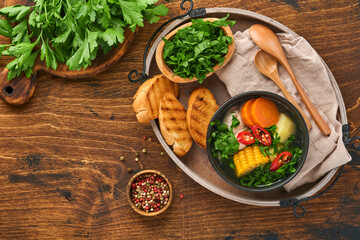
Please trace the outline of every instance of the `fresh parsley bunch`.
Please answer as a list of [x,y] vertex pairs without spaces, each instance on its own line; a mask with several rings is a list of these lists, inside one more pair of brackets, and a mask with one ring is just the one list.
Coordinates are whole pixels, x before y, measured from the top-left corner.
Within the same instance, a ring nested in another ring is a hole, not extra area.
[[[18,5],[2,8],[0,14],[6,18],[0,20],[0,35],[12,38],[12,45],[0,45],[0,55],[12,56],[16,58],[6,66],[9,70],[8,79],[12,79],[24,72],[28,78],[32,75],[36,59],[40,53],[40,60],[45,60],[47,67],[56,70],[59,62],[66,63],[70,70],[78,70],[90,66],[97,55],[100,48],[106,54],[115,46],[124,41],[124,28],[128,27],[133,31],[139,26],[143,26],[144,17],[151,23],[158,22],[160,16],[166,16],[169,10],[162,4],[157,6],[153,5],[159,0],[38,0],[34,0],[35,6],[26,6]],[[15,22],[15,28],[10,24]]]
[[225,34],[220,27],[223,26],[234,25],[236,21],[226,21],[229,15],[228,16],[213,22],[205,21],[202,19],[198,19],[192,20],[192,25],[179,30],[170,40],[163,38],[165,42],[163,53],[163,57],[165,61],[173,71],[175,75],[185,78],[193,79],[195,76],[201,84],[205,78],[207,73],[213,72],[213,67],[217,64],[222,65],[228,50],[228,46],[232,43],[233,39]]
[[212,153],[213,157],[220,159],[223,163],[228,165],[235,170],[235,166],[233,160],[233,155],[239,151],[239,143],[233,133],[233,128],[237,127],[240,123],[238,119],[234,115],[232,118],[232,124],[230,128],[224,123],[218,120],[213,122],[211,122],[211,126],[214,126],[214,130],[210,137],[209,142],[213,144]]

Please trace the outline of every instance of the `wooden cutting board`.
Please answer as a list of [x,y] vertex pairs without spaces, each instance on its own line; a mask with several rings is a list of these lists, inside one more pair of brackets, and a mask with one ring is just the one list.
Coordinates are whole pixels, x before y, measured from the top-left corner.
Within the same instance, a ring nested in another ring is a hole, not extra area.
[[[56,71],[52,69],[47,69],[46,64],[38,58],[35,65],[33,76],[29,79],[23,74],[16,78],[10,81],[7,80],[8,70],[4,69],[0,74],[0,97],[6,102],[13,105],[20,105],[25,103],[33,96],[36,86],[36,76],[39,71],[44,71],[52,75],[64,78],[84,78],[93,76],[104,71],[123,56],[130,47],[131,43],[134,41],[139,29],[138,27],[134,33],[130,29],[126,29],[124,33],[125,38],[124,42],[112,50],[108,55],[104,55],[100,50],[97,57],[92,64],[93,65],[79,71],[75,70],[71,71],[66,64],[59,64],[59,65]],[[5,6],[12,6],[18,4],[26,5],[29,6],[35,4],[29,0],[9,0],[5,2]]]

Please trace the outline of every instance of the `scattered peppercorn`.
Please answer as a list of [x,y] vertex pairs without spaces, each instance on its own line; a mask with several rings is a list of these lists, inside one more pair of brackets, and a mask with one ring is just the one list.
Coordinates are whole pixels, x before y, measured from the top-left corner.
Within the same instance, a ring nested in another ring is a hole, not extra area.
[[139,153],[135,152],[137,153],[135,153],[136,157],[139,157]]
[[185,197],[181,194],[180,197],[182,199]]
[[127,170],[130,174],[132,171],[132,169],[131,168],[127,168]]
[[143,136],[143,139],[146,140],[146,136]]
[[139,160],[139,158],[135,158],[135,161],[138,162]]
[[147,152],[147,150],[145,148],[142,150],[145,155]]
[[165,156],[165,153],[163,152],[161,152],[161,156]]
[[125,159],[124,155],[123,157],[122,155],[120,158],[121,161],[124,161]]
[[156,174],[144,174],[139,176],[135,179],[131,185],[131,192],[130,190],[132,202],[134,203],[135,207],[142,211],[147,212],[154,212],[158,211],[164,207],[168,203],[170,196],[170,189],[168,184],[164,178]]
[[152,141],[150,137],[148,140],[150,143]]

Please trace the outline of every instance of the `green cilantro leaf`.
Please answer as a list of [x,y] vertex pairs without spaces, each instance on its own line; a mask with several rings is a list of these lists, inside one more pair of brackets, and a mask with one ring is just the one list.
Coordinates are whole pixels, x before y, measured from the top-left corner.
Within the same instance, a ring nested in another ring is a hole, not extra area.
[[30,43],[30,39],[28,33],[27,21],[25,20],[23,21],[13,28],[12,35],[13,39],[13,43]]
[[[239,143],[235,137],[232,131],[232,127],[229,129],[227,125],[219,121],[216,121],[211,123],[212,126],[214,126],[214,131],[213,131],[209,140],[210,143],[213,144],[212,152],[213,156],[220,159],[223,163],[228,165],[233,168],[235,168],[233,161],[233,155],[238,152],[239,148]],[[239,120],[236,121],[233,117],[232,122],[232,126],[237,126],[239,124]]]
[[0,57],[1,59],[2,53],[3,51],[10,46],[12,45],[10,44],[6,44],[8,45],[0,45]]
[[19,21],[20,21],[31,11],[31,7],[19,5],[15,5],[13,6],[7,7],[0,9],[0,15],[8,16],[10,22]]
[[90,60],[89,47],[87,40],[87,39],[84,40],[81,46],[76,52],[66,63],[69,67],[70,70],[74,70],[79,68],[79,64],[81,66],[82,63],[86,63],[88,58]]
[[13,28],[10,24],[6,19],[0,19],[0,35],[2,35],[6,37],[12,37],[12,34]]
[[126,23],[130,24],[130,26],[138,25],[139,26],[143,26],[143,16],[140,12],[140,9],[138,5],[134,2],[129,2],[121,0],[119,0],[115,3],[117,3],[120,5],[122,12],[124,15],[124,19]]
[[97,49],[98,46],[97,39],[99,35],[99,32],[92,32],[88,30],[87,30],[90,52],[92,52],[96,49]]
[[159,0],[135,0],[136,4],[139,8],[141,10],[145,9],[148,5],[151,5],[157,2]]
[[68,28],[65,32],[53,39],[52,42],[59,44],[61,43],[65,43],[68,39],[71,33],[72,32],[70,28]]
[[109,46],[113,46],[117,41],[121,42],[125,39],[124,38],[122,34],[123,33],[118,32],[114,29],[113,28],[109,28],[104,32],[102,36],[104,40]]
[[166,16],[168,12],[169,9],[164,6],[164,4],[161,4],[157,6],[151,6],[148,8],[144,10],[144,15],[150,23],[154,23],[158,21],[159,21],[160,17],[157,16]]
[[43,41],[41,48],[41,53],[40,58],[42,62],[45,59],[46,64],[49,69],[51,68],[55,70],[56,70],[58,66],[57,63],[56,59],[55,54],[51,48],[49,47],[48,43]]
[[84,17],[87,16],[88,12],[88,5],[86,4],[82,4],[78,10],[75,16],[75,19],[79,19]]
[[31,52],[33,49],[35,45],[30,43],[20,43],[13,46],[10,46],[7,50],[3,51],[3,55],[10,56],[19,57],[23,54],[27,52]]

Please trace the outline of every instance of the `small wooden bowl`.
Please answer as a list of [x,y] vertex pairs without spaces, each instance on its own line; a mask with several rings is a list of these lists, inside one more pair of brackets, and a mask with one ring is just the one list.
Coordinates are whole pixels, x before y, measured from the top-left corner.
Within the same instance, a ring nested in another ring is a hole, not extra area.
[[[161,41],[158,46],[156,50],[156,62],[158,67],[163,74],[169,79],[174,82],[181,83],[187,83],[197,81],[199,80],[196,78],[189,79],[189,78],[184,79],[177,75],[174,75],[174,73],[170,67],[166,64],[164,59],[163,56],[163,50],[165,45],[165,41]],[[216,71],[227,64],[231,58],[234,53],[235,49],[235,45],[234,40],[228,47],[228,52],[225,56],[225,60],[224,62],[221,66],[218,64],[213,67],[214,72],[210,72],[206,74],[206,78],[207,77],[211,75]],[[169,40],[172,37],[181,29],[186,27],[192,25],[192,22],[190,22],[183,25],[182,25],[171,32],[166,36],[165,35],[165,39]],[[225,27],[221,26],[223,27],[221,27],[226,35],[231,37],[234,39],[232,31],[229,26]],[[204,18],[205,21],[209,21],[212,22],[220,19],[216,18]]]
[[[173,190],[172,186],[170,182],[165,176],[164,174],[156,170],[144,170],[142,171],[141,171],[136,174],[130,179],[126,188],[126,193],[128,201],[132,209],[139,214],[144,216],[148,216],[149,217],[158,215],[164,212],[170,205],[172,201],[173,197]],[[167,203],[163,208],[158,211],[154,212],[145,212],[137,208],[136,208],[134,203],[131,199],[131,192],[130,194],[132,184],[138,176],[142,175],[145,174],[156,174],[160,176],[168,183],[170,195]]]

